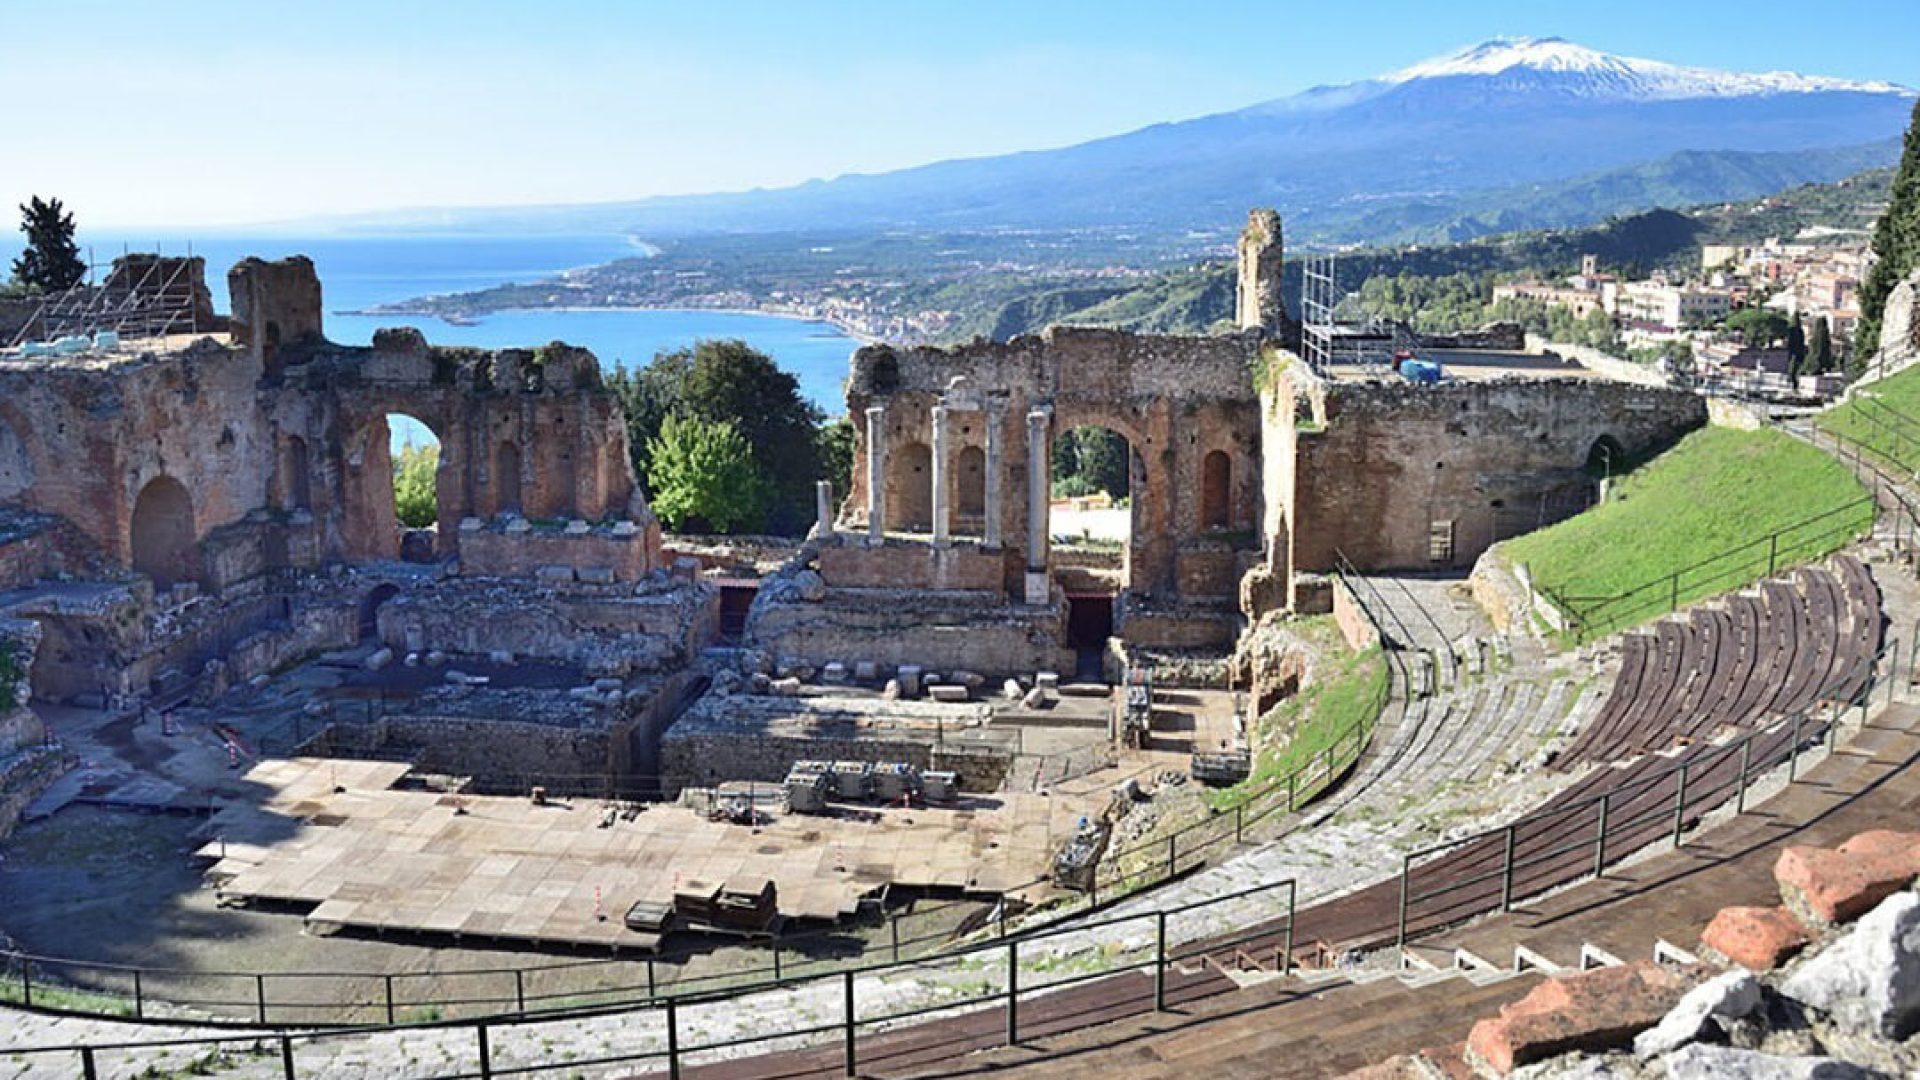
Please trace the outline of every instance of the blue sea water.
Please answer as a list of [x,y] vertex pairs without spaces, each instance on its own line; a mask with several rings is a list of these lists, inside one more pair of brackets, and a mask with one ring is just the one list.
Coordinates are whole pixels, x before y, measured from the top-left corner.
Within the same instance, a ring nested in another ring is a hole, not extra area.
[[[225,271],[245,255],[275,258],[301,253],[313,259],[322,282],[328,338],[342,343],[367,344],[377,328],[400,325],[418,326],[432,343],[490,347],[533,346],[557,340],[591,349],[605,365],[642,366],[658,352],[691,346],[701,339],[738,338],[766,353],[796,377],[802,394],[831,416],[845,412],[843,385],[849,356],[857,343],[830,325],[791,318],[696,310],[515,310],[482,317],[475,326],[454,326],[438,319],[341,314],[427,294],[472,290],[510,282],[530,282],[566,270],[643,254],[645,249],[627,237],[612,236],[287,236],[268,234],[198,236],[192,244],[193,253],[207,258],[209,283],[218,309],[226,310]],[[184,241],[82,233],[79,240],[103,266],[124,249],[185,253]],[[0,257],[7,266],[18,249],[15,236],[0,237]]]

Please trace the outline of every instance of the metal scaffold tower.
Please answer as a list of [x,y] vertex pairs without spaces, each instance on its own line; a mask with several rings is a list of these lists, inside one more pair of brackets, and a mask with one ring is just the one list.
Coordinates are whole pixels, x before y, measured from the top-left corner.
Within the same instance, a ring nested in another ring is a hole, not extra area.
[[1346,294],[1338,285],[1336,255],[1307,256],[1303,261],[1302,316],[1302,355],[1313,371],[1323,372],[1333,364],[1350,364],[1372,369],[1390,366],[1395,350],[1411,351],[1415,344],[1411,334],[1401,324],[1388,324],[1378,319],[1341,323],[1337,312]]
[[87,281],[45,296],[9,344],[15,348],[29,347],[29,343],[91,342],[98,343],[198,332],[213,329],[203,325],[202,284],[190,251],[186,257],[166,257],[159,254],[129,253],[114,261],[103,281],[95,283],[96,265],[89,264]]

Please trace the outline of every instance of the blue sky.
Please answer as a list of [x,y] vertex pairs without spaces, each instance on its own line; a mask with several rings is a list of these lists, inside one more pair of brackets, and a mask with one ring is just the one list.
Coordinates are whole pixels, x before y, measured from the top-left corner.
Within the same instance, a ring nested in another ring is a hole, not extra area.
[[1679,63],[1746,70],[1786,70],[1920,85],[1920,4],[1914,0],[1799,2],[1346,2],[922,2],[548,2],[529,4],[338,0],[146,3],[0,0],[0,53],[15,114],[0,145],[0,206],[37,194],[59,194],[92,226],[200,227],[405,206],[577,202],[786,184],[853,171],[876,171],[945,158],[1061,145],[1381,73],[1497,35],[1559,35],[1596,48]]

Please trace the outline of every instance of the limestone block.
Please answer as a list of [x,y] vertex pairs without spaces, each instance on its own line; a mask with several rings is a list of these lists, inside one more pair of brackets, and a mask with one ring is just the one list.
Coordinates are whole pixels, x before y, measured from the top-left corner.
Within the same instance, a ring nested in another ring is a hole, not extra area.
[[367,657],[364,663],[366,670],[373,671],[379,671],[392,663],[395,654],[391,648],[383,647],[376,650]]
[[966,686],[970,690],[977,690],[986,683],[985,676],[975,672],[963,670],[957,670],[948,677],[950,682]]
[[1057,691],[1059,684],[1059,675],[1055,672],[1043,671],[1037,673],[1035,679],[1035,688],[1051,691]]
[[1744,1019],[1760,1007],[1762,1000],[1761,986],[1749,971],[1737,968],[1722,973],[1688,991],[1658,1024],[1635,1037],[1633,1047],[1636,1057],[1645,1060],[1667,1053],[1699,1038],[1711,1023]]
[[774,694],[782,696],[799,696],[802,685],[798,678],[790,677],[784,677],[772,681],[770,688]]
[[1698,970],[1672,970],[1647,962],[1600,969],[1559,977],[1537,986],[1522,999],[1501,1008],[1499,1015],[1478,1022],[1468,1037],[1468,1054],[1502,1077],[1518,1067],[1575,1050],[1600,1050],[1624,1046],[1633,1036],[1659,1022],[1698,979]]
[[848,681],[848,671],[844,663],[837,661],[830,661],[823,667],[821,674],[821,681],[828,684],[843,685]]
[[405,654],[404,662],[404,666],[411,668],[416,668],[420,666],[421,662],[421,657],[420,653],[411,651]]
[[1801,966],[1779,989],[1785,996],[1825,1013],[1844,1025],[1873,1030],[1888,1038],[1904,1038],[1920,1026],[1920,895],[1901,891],[1883,901],[1860,920],[1850,932]]
[[1865,1080],[1874,1075],[1855,1065],[1827,1057],[1788,1057],[1771,1055],[1737,1047],[1706,1044],[1691,1044],[1663,1059],[1667,1080]]
[[481,518],[469,516],[462,518],[458,524],[458,531],[462,533],[478,532],[484,527]]
[[853,670],[853,676],[856,681],[863,684],[869,684],[878,680],[878,665],[872,661],[856,661]]
[[575,518],[569,520],[564,529],[564,534],[576,536],[587,534],[590,530],[589,524],[584,520]]
[[578,580],[583,583],[601,585],[611,585],[615,583],[615,573],[613,567],[600,565],[578,567],[576,573]]
[[970,700],[970,692],[966,686],[957,684],[945,683],[930,685],[926,688],[929,697],[936,701],[943,702],[965,702]]
[[537,568],[535,573],[536,579],[543,584],[552,585],[567,584],[574,581],[575,575],[572,567],[563,565],[544,565]]
[[1042,688],[1036,686],[1027,692],[1022,701],[1022,707],[1031,710],[1039,710],[1048,706],[1050,699],[1046,691]]
[[488,661],[497,664],[512,664],[515,660],[515,654],[509,650],[496,649],[488,652]]
[[1022,699],[1025,693],[1024,689],[1017,680],[1010,678],[1003,683],[1002,694],[1004,698],[1010,701],[1017,701]]
[[426,663],[430,666],[440,666],[447,662],[447,654],[441,650],[435,649],[427,652],[425,659]]
[[903,695],[902,682],[896,678],[887,680],[880,696],[885,700],[897,700]]
[[1803,925],[1784,907],[1730,906],[1718,912],[1700,937],[1704,947],[1733,963],[1755,971],[1770,970],[1800,951],[1810,940]]
[[611,529],[611,535],[621,538],[631,537],[640,531],[639,526],[633,521],[624,519],[614,523]]
[[690,556],[681,556],[674,559],[671,565],[671,575],[674,580],[685,582],[693,581],[698,575],[700,568],[699,560]]
[[917,698],[921,693],[924,674],[923,669],[917,665],[900,665],[897,670],[897,681],[899,682],[902,696],[906,698]]
[[508,534],[523,534],[531,531],[531,523],[526,519],[516,515],[509,518],[504,527],[504,532]]

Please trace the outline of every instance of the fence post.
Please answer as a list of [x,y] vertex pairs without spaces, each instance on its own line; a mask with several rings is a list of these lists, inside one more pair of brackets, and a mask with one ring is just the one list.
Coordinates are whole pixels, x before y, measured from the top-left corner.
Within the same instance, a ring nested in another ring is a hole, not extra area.
[[1670,612],[1677,611],[1678,603],[1678,590],[1679,572],[1677,571],[1671,576],[1670,607]]
[[856,1029],[856,1005],[854,972],[850,969],[843,972],[844,1054],[844,1076],[853,1077],[857,1075]]
[[665,999],[665,1009],[668,1067],[669,1080],[680,1080],[679,1043],[677,1025],[677,1009],[674,996],[670,996]]
[[1165,981],[1167,958],[1167,914],[1165,909],[1156,911],[1156,949],[1153,979],[1154,1011],[1161,1012],[1166,1011]]
[[94,1049],[90,1046],[81,1046],[81,1060],[84,1080],[98,1080],[98,1076],[94,1053]]
[[492,1073],[488,1027],[484,1022],[476,1024],[477,1046],[478,1053],[479,1073],[481,1080],[491,1080]]
[[781,981],[781,955],[779,938],[775,937],[772,941],[772,957],[774,981],[777,982]]
[[1768,569],[1768,576],[1772,577],[1775,572],[1777,563],[1777,548],[1779,533],[1778,530],[1769,536],[1770,545]]
[[516,1012],[523,1015],[526,1011],[526,1006],[523,971],[517,967],[513,972],[514,978],[514,985]]
[[1676,800],[1673,835],[1675,847],[1681,847],[1684,825],[1684,815],[1687,787],[1689,762],[1682,762],[1679,770],[1676,791]]
[[23,954],[21,959],[22,992],[23,1006],[31,1008],[32,1004],[31,958]]
[[142,975],[142,970],[136,966],[133,970],[134,1013],[136,1019],[144,1019],[144,999]]
[[1168,861],[1167,878],[1171,879],[1175,873],[1177,858],[1177,832],[1168,836]]
[[1282,959],[1281,972],[1283,977],[1290,974],[1292,954],[1294,950],[1295,930],[1295,918],[1297,887],[1294,879],[1289,879],[1287,883],[1288,890],[1287,923],[1285,931],[1284,944],[1285,951]]
[[1511,910],[1513,887],[1516,835],[1516,827],[1510,824],[1505,831],[1500,910],[1504,913]]
[[1243,825],[1243,817],[1244,803],[1238,803],[1235,807],[1235,845],[1242,843]]
[[1405,948],[1407,940],[1407,922],[1408,918],[1411,854],[1403,855],[1403,863],[1399,889],[1396,936],[1396,945],[1402,968],[1405,962]]
[[1006,1042],[1008,1046],[1018,1045],[1018,940],[1007,942],[1007,987],[1006,1020]]
[[1736,799],[1736,814],[1742,814],[1745,810],[1745,800],[1749,778],[1751,762],[1751,756],[1753,736],[1749,735],[1742,743]]
[[891,958],[894,962],[898,962],[900,958],[900,946],[898,925],[899,919],[897,913],[889,917],[889,931],[891,951]]
[[264,1025],[267,1021],[267,1006],[265,986],[265,973],[257,973],[254,977],[256,985],[256,993],[257,1015],[258,1022]]
[[383,975],[384,983],[386,1021],[390,1026],[395,1023],[396,1016],[394,986],[394,976],[390,973]]
[[1798,756],[1802,739],[1802,730],[1803,712],[1797,710],[1792,716],[1792,731],[1787,763],[1788,773],[1787,780],[1789,785],[1795,782]]
[[1599,803],[1594,856],[1594,876],[1597,878],[1603,875],[1606,852],[1606,834],[1608,823],[1611,792],[1602,793]]
[[292,1040],[290,1036],[283,1033],[279,1038],[281,1060],[284,1080],[296,1080]]

